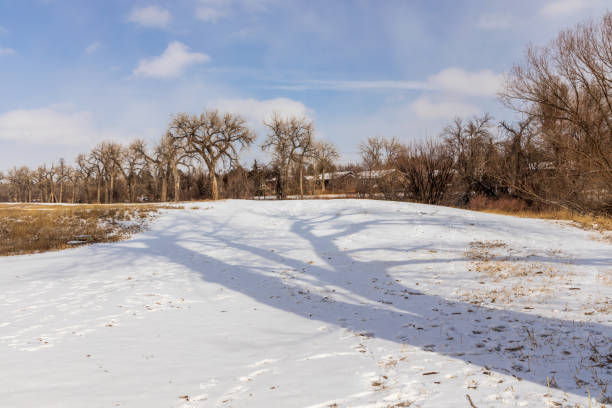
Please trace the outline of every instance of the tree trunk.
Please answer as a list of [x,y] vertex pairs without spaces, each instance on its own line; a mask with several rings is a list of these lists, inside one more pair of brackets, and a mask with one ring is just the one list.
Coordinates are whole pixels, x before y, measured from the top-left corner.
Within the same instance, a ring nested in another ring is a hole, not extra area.
[[218,200],[218,195],[219,197],[218,191],[218,187],[216,175],[214,171],[209,170],[209,174],[211,185],[212,200],[214,201]]
[[279,171],[276,178],[275,188],[276,190],[276,196],[278,200],[282,199],[283,195],[283,190],[282,183],[281,178],[282,180],[282,175],[281,177],[282,172]]
[[110,201],[108,202],[112,203],[113,201],[114,184],[115,178],[115,176],[112,172],[110,178],[109,198]]
[[324,170],[323,168],[320,175],[321,179],[321,188],[322,192],[325,192],[325,187]]
[[281,181],[281,191],[282,199],[286,199],[288,191],[286,190],[288,190],[287,186],[289,178],[289,166],[288,164],[282,174]]
[[178,169],[178,167],[176,163],[172,165],[172,169],[174,181],[174,201],[176,202],[180,201],[180,190],[181,192],[180,183],[180,177]]
[[61,183],[60,184],[59,201],[60,203],[63,202],[63,182]]
[[162,202],[166,202],[167,200],[167,192],[168,178],[168,174],[167,172],[163,175],[162,179],[161,194],[161,200]]
[[97,180],[97,203],[100,204],[101,202],[101,196],[102,182],[100,177],[98,177]]
[[131,202],[135,202],[134,193],[133,183],[133,179],[132,177],[128,177],[126,178],[127,182],[128,196],[128,201]]
[[301,160],[300,159],[299,170],[299,180],[300,198],[302,199],[304,198],[303,187],[303,165]]

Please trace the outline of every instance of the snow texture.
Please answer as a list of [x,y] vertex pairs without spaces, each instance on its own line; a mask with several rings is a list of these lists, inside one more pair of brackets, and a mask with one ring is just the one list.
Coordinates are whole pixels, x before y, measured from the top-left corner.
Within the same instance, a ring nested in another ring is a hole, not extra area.
[[234,201],[188,204],[181,210],[163,210],[150,229],[124,242],[83,246],[65,251],[0,258],[0,407],[401,407],[441,407],[470,406],[466,394],[477,407],[520,406],[588,406],[590,393],[592,406],[604,406],[612,391],[611,349],[612,255],[610,244],[598,239],[594,233],[551,221],[515,218],[419,204],[361,200],[315,200],[307,201]]

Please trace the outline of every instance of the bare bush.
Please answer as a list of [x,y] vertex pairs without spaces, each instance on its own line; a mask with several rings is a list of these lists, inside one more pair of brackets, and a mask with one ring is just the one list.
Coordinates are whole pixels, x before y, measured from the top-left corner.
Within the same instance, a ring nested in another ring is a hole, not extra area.
[[453,178],[453,159],[442,145],[431,142],[419,144],[409,147],[405,147],[399,155],[397,161],[397,166],[403,177],[404,191],[405,197],[419,202],[431,204],[438,204],[442,203]]

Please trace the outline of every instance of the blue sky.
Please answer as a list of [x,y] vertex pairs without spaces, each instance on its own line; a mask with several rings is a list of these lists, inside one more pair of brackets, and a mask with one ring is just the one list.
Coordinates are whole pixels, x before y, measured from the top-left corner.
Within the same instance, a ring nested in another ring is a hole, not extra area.
[[[495,95],[505,71],[520,60],[527,44],[546,44],[559,30],[603,14],[610,0],[467,0],[463,1],[325,0],[193,0],[93,1],[71,0],[0,0],[0,169],[5,170],[13,166],[48,164],[62,156],[71,162],[78,152],[87,152],[103,138],[123,142],[142,137],[151,143],[162,134],[172,114],[215,108],[244,114],[263,140],[262,120],[274,111],[307,116],[315,121],[318,138],[336,142],[344,161],[357,160],[359,142],[370,136],[396,137],[405,142],[436,136],[454,116],[468,116],[490,111],[497,119],[512,117],[497,101]],[[245,160],[264,156],[255,146]]]

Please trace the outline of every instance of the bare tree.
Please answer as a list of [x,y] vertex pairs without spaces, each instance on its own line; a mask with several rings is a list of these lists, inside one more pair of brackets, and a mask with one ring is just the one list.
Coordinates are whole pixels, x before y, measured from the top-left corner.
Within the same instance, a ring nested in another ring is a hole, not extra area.
[[43,165],[38,167],[34,173],[34,182],[38,189],[41,202],[48,202],[48,196],[47,192],[48,190],[46,174],[47,174],[47,170],[45,165]]
[[87,203],[91,202],[89,191],[89,183],[91,178],[95,173],[95,168],[91,164],[89,157],[84,154],[79,154],[75,160],[76,164],[76,171],[79,175],[79,179],[83,182],[83,188],[85,192],[85,199]]
[[182,138],[175,138],[169,133],[164,136],[164,140],[166,156],[173,177],[174,185],[174,201],[176,202],[180,201],[180,194],[181,190],[179,166],[188,166],[194,154],[190,150],[186,139]]
[[153,165],[154,171],[154,176],[157,181],[156,185],[159,185],[160,199],[163,203],[167,201],[168,180],[170,172],[169,155],[169,148],[168,141],[165,134],[155,146],[151,155],[148,154],[145,142],[141,140],[135,141],[133,145],[139,154],[143,156],[148,164]]
[[104,166],[100,155],[96,153],[96,148],[88,155],[88,162],[95,175],[96,181],[96,201],[99,205],[101,202],[101,196],[102,188],[104,181]]
[[[611,205],[609,187],[612,183],[612,13],[607,13],[600,21],[581,24],[572,29],[561,32],[556,39],[544,47],[528,47],[524,63],[515,66],[506,81],[506,87],[500,96],[506,105],[533,118],[538,122],[542,139],[546,146],[555,155],[554,164],[560,175],[571,173],[571,177],[589,185],[590,194],[607,189],[607,205]],[[588,198],[588,192],[569,198],[573,190],[568,187],[566,201],[572,201],[576,208],[583,207],[581,202]]]
[[360,143],[360,151],[363,163],[366,169],[371,170],[379,169],[383,166],[384,160],[384,154],[385,140],[381,137],[371,137],[366,140],[368,141]]
[[74,204],[75,203],[77,194],[79,181],[81,180],[81,175],[79,171],[68,165],[68,170],[66,176],[66,180],[70,181],[71,187],[71,195],[70,202]]
[[287,193],[287,184],[289,177],[289,171],[292,163],[296,165],[299,179],[299,191],[301,196],[303,196],[303,171],[305,159],[311,156],[313,152],[314,142],[314,127],[313,123],[305,118],[300,118],[293,116],[285,119],[281,118],[279,114],[275,113],[271,119],[263,122],[269,131],[268,135],[261,149],[272,151],[274,160],[279,169],[279,185],[281,198],[285,197]]
[[59,184],[59,191],[58,200],[60,203],[63,202],[64,196],[64,183],[68,176],[70,170],[67,165],[64,158],[60,158],[57,164],[54,169],[55,171],[55,176],[56,184]]
[[[118,164],[120,161],[122,148],[119,144],[111,142],[102,142],[94,148],[91,154],[94,163],[98,169],[99,175],[103,177],[104,181],[104,187],[105,203],[112,203],[114,199],[115,181],[120,167]],[[98,182],[99,184],[101,179],[99,176]]]
[[136,201],[135,183],[137,178],[141,171],[145,169],[147,165],[146,155],[144,153],[144,149],[140,147],[142,146],[140,141],[135,141],[127,147],[122,148],[121,154],[118,158],[119,160],[116,164],[123,176],[126,182],[128,191],[128,201],[132,202]]
[[309,121],[305,118],[300,118],[293,116],[287,120],[287,126],[288,136],[295,148],[295,155],[294,160],[297,170],[300,197],[303,198],[304,194],[303,183],[304,175],[303,175],[305,160],[311,158],[314,152],[315,141],[314,140],[314,125],[312,121]]
[[267,127],[269,132],[265,141],[262,146],[262,150],[271,150],[273,155],[273,167],[277,169],[276,182],[277,198],[285,198],[287,194],[286,189],[289,167],[295,155],[295,146],[289,139],[287,135],[287,123],[275,112],[270,120],[264,121],[264,125]]
[[483,117],[476,117],[466,121],[456,117],[453,123],[444,129],[442,136],[449,152],[454,161],[454,165],[458,175],[458,180],[463,191],[463,199],[466,203],[472,193],[478,194],[495,195],[496,179],[492,169],[498,160],[497,150],[491,129],[493,119],[486,113]]
[[313,180],[320,179],[321,187],[321,191],[325,191],[325,184],[324,175],[326,171],[330,171],[333,167],[336,160],[338,160],[339,156],[337,149],[333,143],[326,141],[319,142],[315,142],[312,156],[313,162]]
[[34,174],[25,166],[11,169],[7,172],[6,179],[8,181],[10,193],[12,192],[13,197],[13,201],[30,202],[32,198],[32,190],[34,186]]
[[231,168],[238,163],[239,151],[251,145],[255,139],[255,135],[247,125],[245,120],[241,116],[230,113],[221,114],[217,111],[207,111],[200,115],[178,114],[171,122],[168,133],[180,146],[184,146],[187,154],[196,155],[203,161],[208,170],[211,186],[212,199],[216,201],[219,197],[218,183],[216,173],[218,166],[223,163]]

